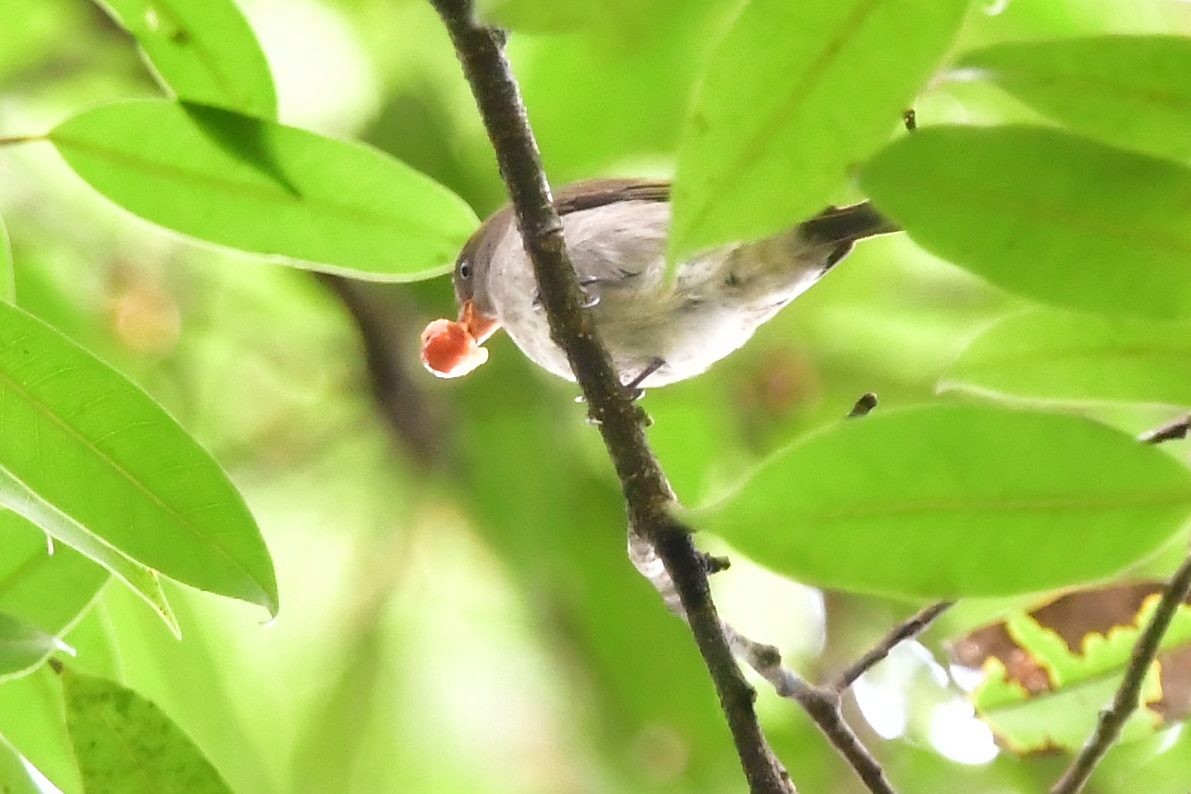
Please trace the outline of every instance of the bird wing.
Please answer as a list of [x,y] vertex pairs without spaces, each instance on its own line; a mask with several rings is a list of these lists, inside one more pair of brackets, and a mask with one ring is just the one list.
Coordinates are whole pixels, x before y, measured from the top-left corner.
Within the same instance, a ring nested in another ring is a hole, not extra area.
[[559,189],[555,197],[555,204],[560,215],[599,207],[619,201],[634,201],[667,202],[670,197],[670,182],[661,180],[631,179],[595,179],[573,183]]
[[[558,190],[555,203],[564,222],[572,264],[591,296],[603,295],[623,285],[640,284],[638,276],[659,268],[664,261],[665,242],[669,221],[668,205],[671,184],[667,181],[631,179],[597,179],[572,184]],[[599,211],[581,215],[590,209]]]

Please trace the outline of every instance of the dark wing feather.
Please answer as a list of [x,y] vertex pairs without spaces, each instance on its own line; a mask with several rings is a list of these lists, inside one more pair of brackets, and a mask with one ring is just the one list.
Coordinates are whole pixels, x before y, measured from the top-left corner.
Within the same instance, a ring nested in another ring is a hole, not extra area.
[[806,238],[823,243],[850,243],[868,237],[900,231],[898,226],[883,216],[868,202],[842,207],[830,207],[815,217],[802,223],[799,228]]
[[[568,184],[555,192],[555,206],[560,216],[575,212],[599,207],[622,200],[633,200],[657,202],[669,201],[670,182],[659,180],[633,179],[591,179]],[[515,222],[512,205],[507,204],[486,219],[474,233],[462,250],[459,258],[471,261],[486,261],[490,248],[501,238],[508,227]]]
[[599,207],[616,202],[632,200],[638,201],[661,202],[668,201],[670,196],[670,182],[661,180],[629,179],[596,179],[576,182],[559,189],[555,195],[555,204],[560,215]]

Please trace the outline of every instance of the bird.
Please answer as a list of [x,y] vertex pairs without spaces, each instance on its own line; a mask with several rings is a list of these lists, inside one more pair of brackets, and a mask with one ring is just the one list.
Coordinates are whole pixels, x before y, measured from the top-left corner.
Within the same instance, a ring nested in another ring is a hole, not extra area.
[[[625,387],[637,391],[669,385],[701,374],[746,343],[761,326],[830,271],[860,239],[901,231],[867,202],[826,209],[814,217],[761,240],[717,246],[682,261],[672,278],[667,276],[666,257],[671,210],[669,181],[644,179],[601,179],[576,182],[557,191],[555,203],[572,263],[598,332]],[[458,320],[436,319],[423,330],[421,357],[426,370],[441,378],[461,377],[475,370],[489,358],[484,343],[502,327],[526,356],[549,373],[575,381],[565,354],[552,340],[530,260],[523,247],[512,207],[507,205],[485,219],[463,247],[454,265],[453,282],[459,311]]]

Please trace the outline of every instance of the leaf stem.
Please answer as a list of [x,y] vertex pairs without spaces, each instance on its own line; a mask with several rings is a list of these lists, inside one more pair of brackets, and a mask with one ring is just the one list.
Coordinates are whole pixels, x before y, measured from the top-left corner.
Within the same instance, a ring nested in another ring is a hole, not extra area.
[[47,140],[49,135],[43,134],[38,135],[28,135],[6,136],[0,136],[0,148],[10,146],[14,146],[22,144]]

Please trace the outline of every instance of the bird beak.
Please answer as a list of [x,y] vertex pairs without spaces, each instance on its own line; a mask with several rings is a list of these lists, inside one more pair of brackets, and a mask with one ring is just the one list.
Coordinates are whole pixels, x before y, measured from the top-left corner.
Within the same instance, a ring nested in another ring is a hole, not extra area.
[[468,374],[488,360],[488,350],[479,346],[499,328],[500,323],[494,318],[483,315],[476,311],[473,301],[469,299],[463,303],[458,321],[439,319],[432,321],[421,334],[421,359],[427,370],[441,378],[455,378]]
[[459,317],[459,323],[463,325],[477,344],[483,344],[494,332],[500,328],[500,322],[495,318],[481,314],[475,307],[474,301],[469,298],[463,302]]

